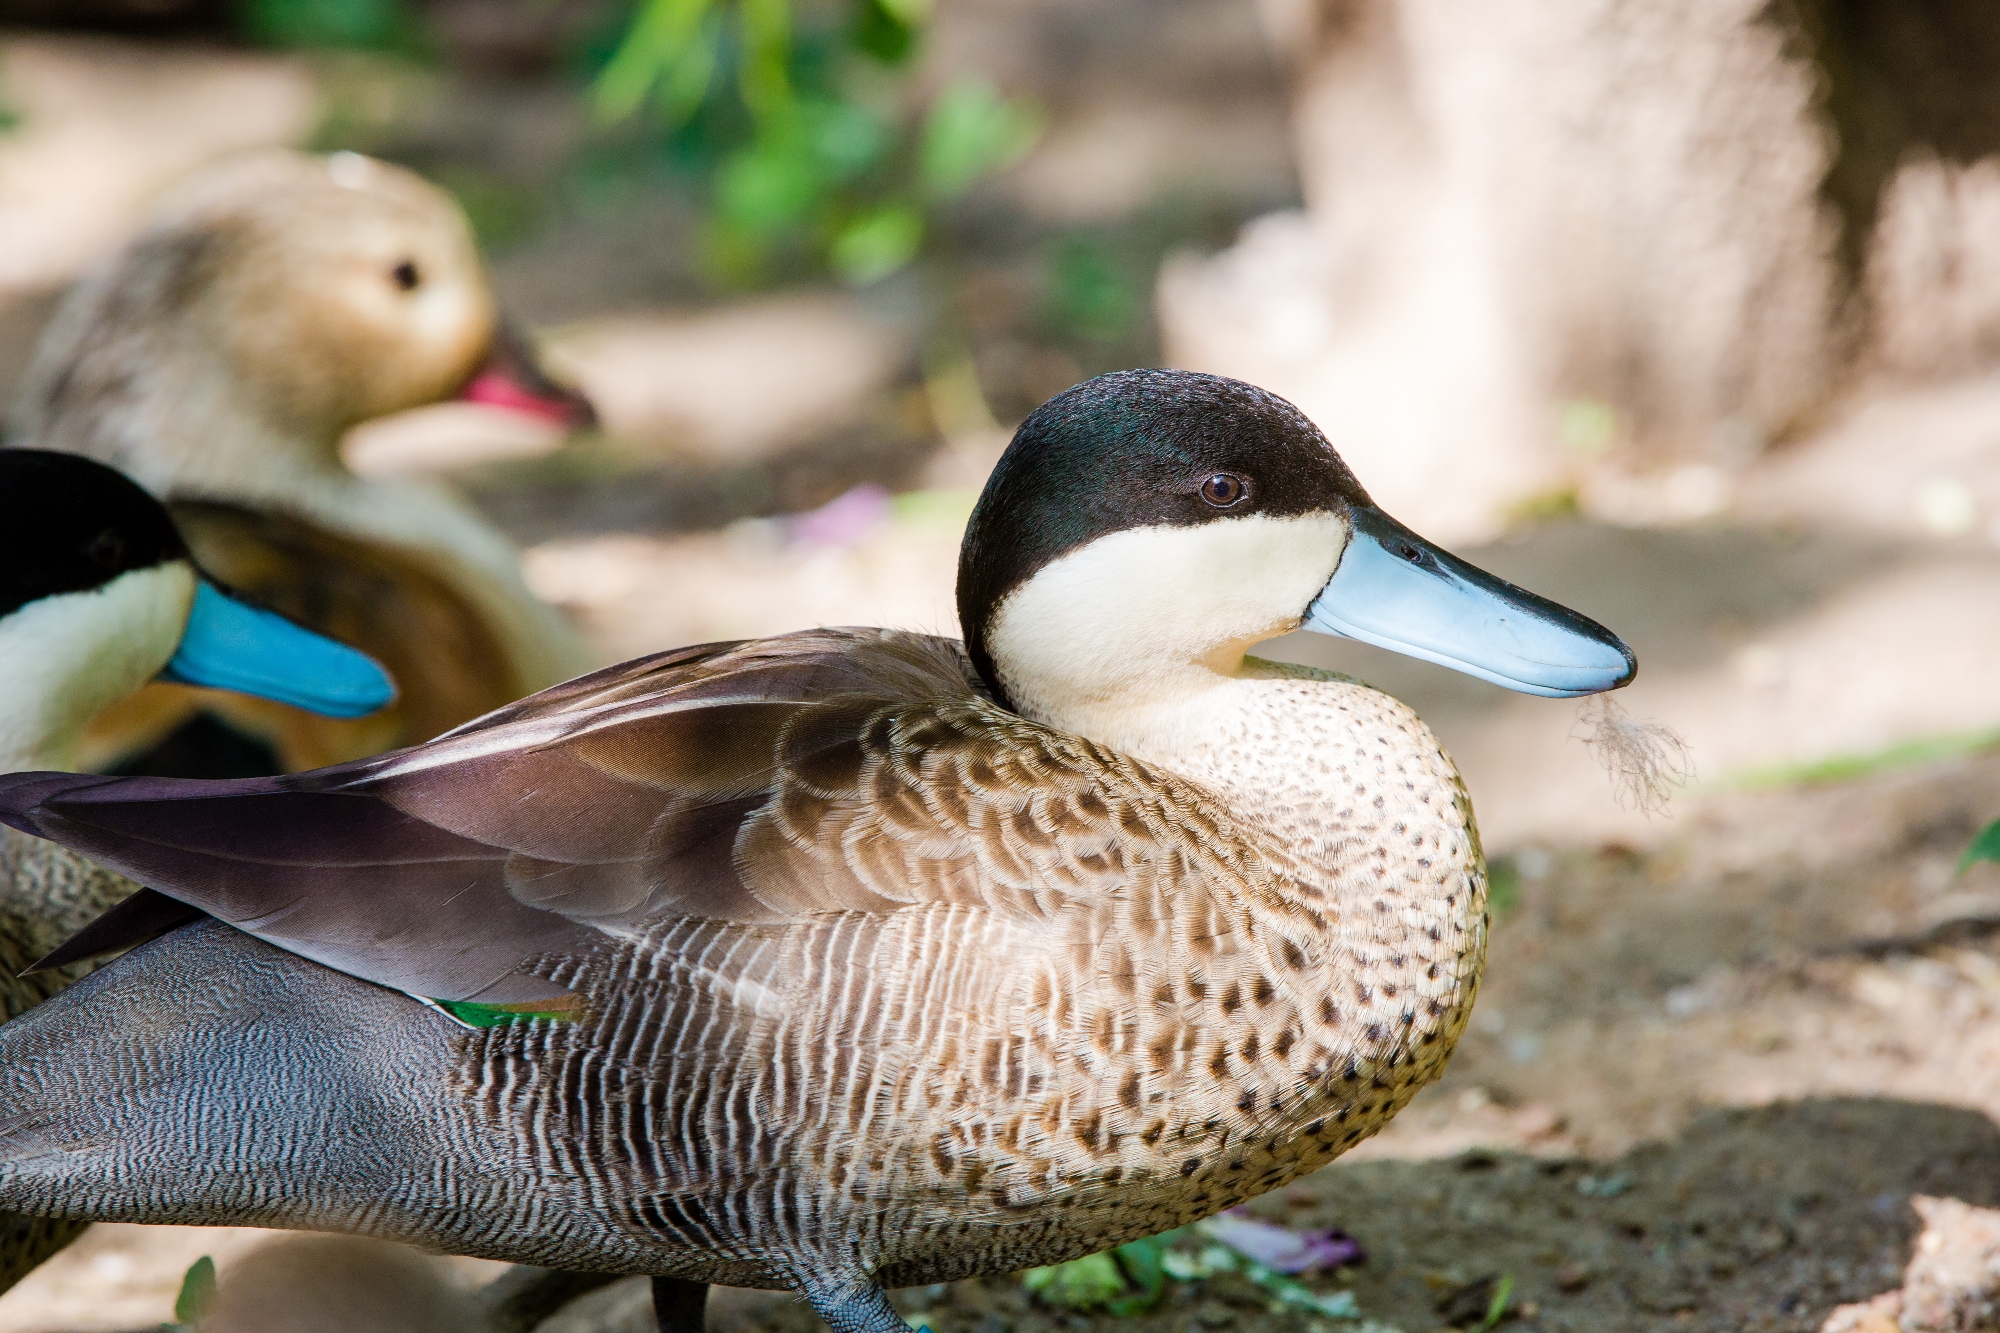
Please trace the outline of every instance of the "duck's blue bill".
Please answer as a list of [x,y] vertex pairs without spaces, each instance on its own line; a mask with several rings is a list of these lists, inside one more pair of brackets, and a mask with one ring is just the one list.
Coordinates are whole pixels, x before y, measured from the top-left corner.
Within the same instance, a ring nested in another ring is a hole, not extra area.
[[1365,642],[1452,668],[1516,691],[1548,697],[1575,697],[1623,687],[1633,679],[1638,664],[1630,649],[1613,633],[1578,613],[1497,578],[1431,544],[1373,507],[1356,507],[1350,541],[1333,576],[1306,612],[1303,628]]
[[248,693],[333,717],[352,718],[373,713],[396,698],[396,687],[387,672],[369,656],[297,625],[276,614],[236,600],[205,580],[199,581],[182,643],[159,677],[164,680]]

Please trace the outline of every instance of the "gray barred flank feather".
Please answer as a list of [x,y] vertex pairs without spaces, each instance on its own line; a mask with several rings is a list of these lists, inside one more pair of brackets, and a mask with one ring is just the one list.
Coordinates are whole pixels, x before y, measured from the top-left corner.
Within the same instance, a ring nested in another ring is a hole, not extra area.
[[[14,1019],[53,996],[92,968],[85,963],[22,976],[34,962],[91,920],[131,893],[138,886],[52,843],[0,827],[0,1021]],[[5,1291],[76,1238],[87,1223],[0,1212],[0,1291]]]

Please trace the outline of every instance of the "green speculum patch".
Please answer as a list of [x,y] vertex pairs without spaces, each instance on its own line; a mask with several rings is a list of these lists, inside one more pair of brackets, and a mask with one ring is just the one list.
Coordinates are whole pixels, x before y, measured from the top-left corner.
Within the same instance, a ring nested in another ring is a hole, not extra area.
[[494,1005],[465,1001],[434,1000],[428,1001],[459,1022],[475,1028],[489,1028],[528,1020],[573,1021],[582,1016],[582,1006],[580,996],[565,999]]

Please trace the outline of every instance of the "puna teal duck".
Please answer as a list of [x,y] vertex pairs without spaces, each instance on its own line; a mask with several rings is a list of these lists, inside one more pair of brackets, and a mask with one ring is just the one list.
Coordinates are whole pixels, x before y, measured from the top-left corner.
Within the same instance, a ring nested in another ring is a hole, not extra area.
[[[34,451],[0,451],[0,739],[0,765],[8,769],[72,767],[86,722],[103,707],[162,676],[189,684],[244,691],[334,716],[358,717],[390,702],[394,688],[373,661],[224,594],[197,569],[166,511],[141,488],[109,468],[82,458]],[[0,1017],[14,1017],[62,988],[74,974],[55,970],[22,977],[29,965],[138,886],[55,844],[8,829],[0,831]],[[0,1214],[0,1291],[72,1238],[80,1224]]]
[[329,721],[260,700],[199,698],[163,687],[147,691],[100,721],[90,740],[93,761],[129,758],[203,709],[271,745],[284,768],[310,767],[416,742],[595,665],[572,628],[526,589],[512,544],[447,490],[414,480],[360,478],[343,465],[337,447],[351,426],[385,414],[461,395],[581,421],[589,405],[549,383],[501,322],[463,214],[447,195],[409,172],[359,156],[262,153],[228,162],[186,181],[125,250],[68,296],[41,342],[8,425],[12,443],[85,455],[118,468],[167,501],[194,553],[219,577],[301,622],[362,648],[387,665],[404,688],[397,705],[365,720]]
[[130,942],[178,911],[195,918],[0,1031],[0,1205],[55,1215],[356,1230],[464,1253],[585,1270],[652,1274],[663,1329],[697,1329],[707,1283],[795,1288],[841,1333],[901,1333],[882,1289],[1057,1262],[1208,1215],[1322,1165],[1378,1129],[1443,1068],[1477,992],[1487,933],[1485,873],[1468,797],[1450,760],[1408,707],[1356,681],[1248,656],[1257,642],[1302,626],[1411,651],[1529,693],[1572,697],[1630,680],[1633,657],[1605,628],[1455,560],[1379,512],[1319,431],[1283,400],[1229,379],[1151,370],[1095,379],[1048,402],[1025,422],[988,484],[964,539],[958,596],[965,641],[853,628],[673,651],[579,678],[410,750],[314,773],[222,783],[31,774],[0,780],[0,818],[97,858],[156,888],[78,936],[64,958]]

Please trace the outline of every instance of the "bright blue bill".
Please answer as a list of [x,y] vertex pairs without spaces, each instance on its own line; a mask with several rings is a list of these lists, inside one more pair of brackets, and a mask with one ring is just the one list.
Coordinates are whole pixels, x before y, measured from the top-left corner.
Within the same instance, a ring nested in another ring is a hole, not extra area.
[[199,582],[182,642],[160,679],[247,693],[334,717],[351,718],[373,713],[395,699],[397,689],[387,672],[369,656],[301,627],[275,614],[234,599],[204,580]]
[[1353,533],[1335,573],[1306,612],[1303,628],[1365,642],[1455,669],[1516,691],[1548,697],[1575,697],[1622,687],[1633,679],[1638,663],[1629,648],[1611,631],[1567,608],[1494,577],[1422,539],[1374,508],[1356,508]]

